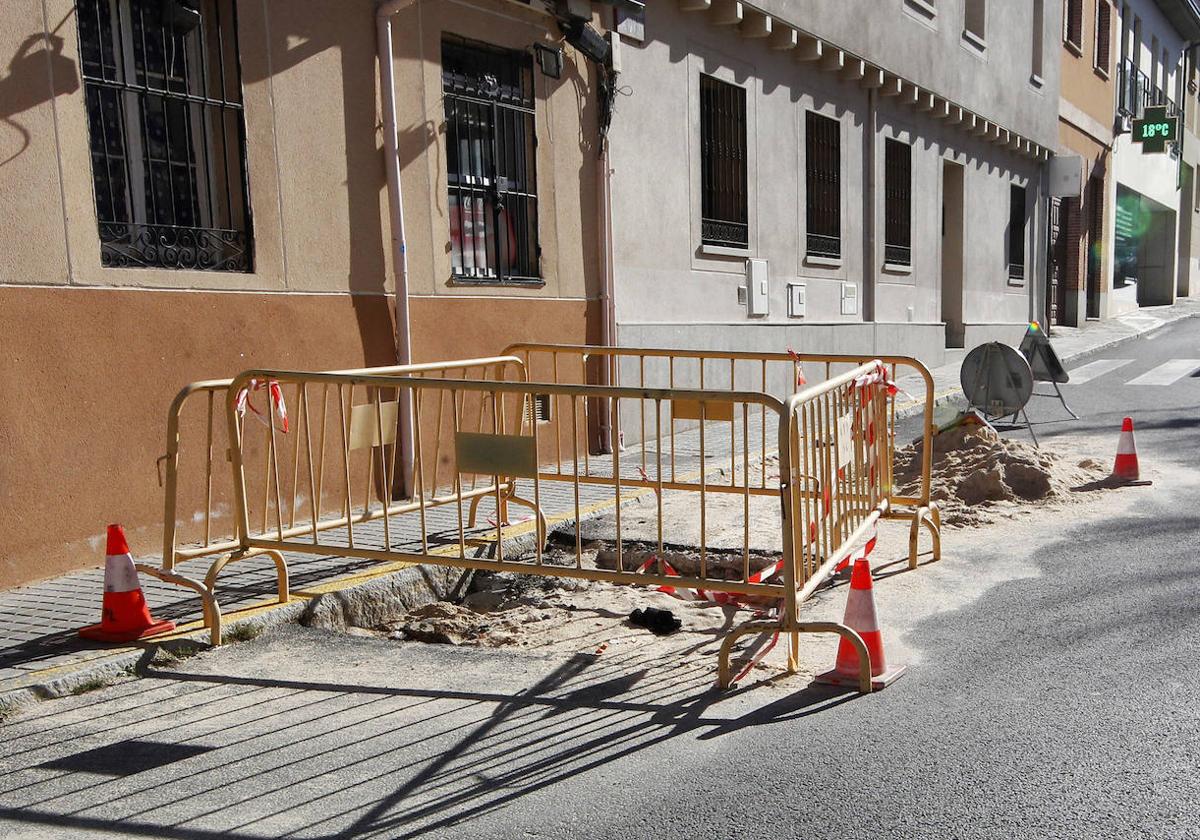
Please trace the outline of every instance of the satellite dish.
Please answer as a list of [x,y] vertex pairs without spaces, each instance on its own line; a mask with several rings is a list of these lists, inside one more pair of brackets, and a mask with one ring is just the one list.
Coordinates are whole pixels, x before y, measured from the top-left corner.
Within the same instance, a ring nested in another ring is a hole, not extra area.
[[1023,409],[1033,393],[1034,378],[1029,362],[1014,348],[1000,342],[992,342],[978,346],[969,352],[963,362],[960,375],[960,382],[970,407],[978,409],[988,417],[1001,417],[1015,415]]

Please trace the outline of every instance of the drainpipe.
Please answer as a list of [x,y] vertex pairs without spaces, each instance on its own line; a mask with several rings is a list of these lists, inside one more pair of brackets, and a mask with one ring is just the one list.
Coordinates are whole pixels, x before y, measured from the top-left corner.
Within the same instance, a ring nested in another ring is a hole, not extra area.
[[[615,313],[613,259],[612,253],[611,180],[607,139],[602,139],[597,161],[598,195],[598,221],[601,286],[600,302],[601,310],[600,324],[601,330],[600,344],[605,347],[615,346]],[[609,454],[613,452],[613,445],[610,410],[600,411],[599,432],[599,446],[602,453]],[[612,385],[609,360],[605,359],[600,368],[600,385]]]
[[[412,362],[407,260],[400,166],[397,145],[397,116],[394,89],[394,65],[392,43],[392,19],[396,14],[414,4],[417,0],[386,0],[378,5],[376,12],[377,40],[385,150],[385,165],[390,212],[392,252],[395,276],[396,310],[396,346],[397,364],[406,365]],[[400,456],[400,493],[402,498],[412,497],[414,470],[412,399],[411,391],[401,389],[398,395],[398,416]]]
[[[867,322],[875,322],[875,295],[878,253],[876,231],[876,157],[878,124],[877,115],[877,91],[872,88],[867,90],[868,98],[868,107],[866,141],[866,153],[867,157],[864,224],[867,244],[867,257],[864,261],[863,320]],[[875,340],[875,326],[872,330],[872,347]]]

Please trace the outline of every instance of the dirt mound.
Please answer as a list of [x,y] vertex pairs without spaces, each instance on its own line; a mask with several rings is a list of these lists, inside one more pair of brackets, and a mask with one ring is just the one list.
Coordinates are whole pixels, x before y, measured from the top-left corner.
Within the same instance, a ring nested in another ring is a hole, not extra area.
[[[987,426],[963,425],[933,437],[931,498],[939,502],[944,523],[953,526],[972,526],[994,521],[997,516],[1013,512],[1024,503],[1060,501],[1070,498],[1072,489],[1103,478],[1105,469],[1092,458],[1074,462],[1051,450],[1020,441],[1005,439]],[[902,494],[918,493],[923,451],[922,441],[896,451],[895,481]]]

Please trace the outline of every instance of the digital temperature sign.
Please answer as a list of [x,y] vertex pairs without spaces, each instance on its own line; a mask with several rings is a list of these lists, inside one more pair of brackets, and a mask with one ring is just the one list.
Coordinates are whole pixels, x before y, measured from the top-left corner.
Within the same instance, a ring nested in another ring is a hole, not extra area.
[[1167,117],[1167,109],[1162,106],[1145,107],[1142,118],[1132,122],[1132,141],[1142,144],[1143,153],[1163,153],[1166,149],[1166,143],[1177,140],[1178,117]]

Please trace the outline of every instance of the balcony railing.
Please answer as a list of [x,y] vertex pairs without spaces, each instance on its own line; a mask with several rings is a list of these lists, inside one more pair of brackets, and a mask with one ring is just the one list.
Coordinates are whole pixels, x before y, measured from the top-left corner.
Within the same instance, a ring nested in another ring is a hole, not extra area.
[[1163,89],[1152,84],[1150,78],[1129,59],[1124,59],[1119,66],[1118,91],[1118,108],[1121,113],[1136,117],[1140,117],[1147,106],[1166,106],[1168,117],[1178,113],[1177,104]]

